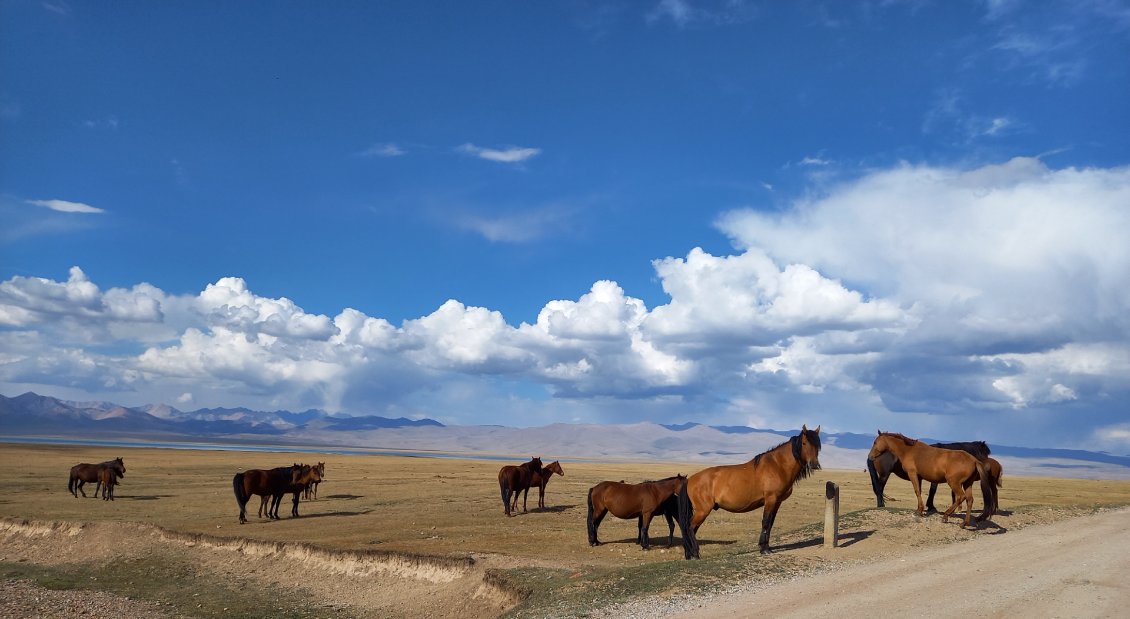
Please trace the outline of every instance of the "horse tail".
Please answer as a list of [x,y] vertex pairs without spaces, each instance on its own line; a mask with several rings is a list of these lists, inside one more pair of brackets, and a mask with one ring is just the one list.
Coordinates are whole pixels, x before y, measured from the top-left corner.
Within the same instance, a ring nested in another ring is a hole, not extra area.
[[993,515],[995,504],[993,487],[994,483],[990,476],[989,466],[979,460],[975,460],[977,471],[980,478],[980,483],[982,490],[984,507],[981,516],[977,519],[980,521],[986,520]]
[[594,525],[593,516],[594,511],[592,498],[593,488],[590,488],[587,494],[587,527],[590,544],[593,543],[596,538],[596,530]]
[[73,494],[77,494],[74,489],[75,485],[75,481],[76,477],[72,471],[69,476],[67,488],[69,492]]
[[500,487],[501,499],[504,504],[504,510],[507,515],[509,515],[509,508],[510,504],[511,490],[508,476],[503,476],[500,480]]
[[694,512],[694,506],[690,499],[688,490],[689,480],[683,482],[678,493],[678,518],[680,529],[683,539],[684,552],[686,559],[699,558],[699,550],[697,541],[692,524]]
[[250,498],[250,496],[244,494],[243,487],[244,473],[241,472],[234,475],[233,480],[233,488],[236,500],[242,510]]
[[878,473],[876,469],[874,460],[868,457],[867,462],[867,466],[870,477],[873,490],[877,500],[877,507],[884,507],[885,505],[883,494],[883,489],[880,483]]

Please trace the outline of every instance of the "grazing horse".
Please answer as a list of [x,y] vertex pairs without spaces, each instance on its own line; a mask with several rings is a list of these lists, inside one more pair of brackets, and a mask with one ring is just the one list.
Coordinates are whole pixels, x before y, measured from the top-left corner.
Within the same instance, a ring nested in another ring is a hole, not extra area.
[[[992,494],[991,513],[997,513],[999,509],[999,500],[997,488],[1002,487],[1001,479],[1003,472],[1000,463],[989,456],[990,450],[984,440],[952,443],[934,443],[930,446],[948,449],[957,449],[969,453],[988,465]],[[907,474],[893,453],[887,452],[874,459],[868,459],[867,466],[878,507],[885,507],[884,490],[890,475],[894,474],[903,479],[909,480]],[[932,482],[926,502],[926,512],[930,513],[938,511],[933,503],[938,484]]]
[[609,513],[621,519],[636,518],[638,527],[637,541],[645,551],[650,548],[649,527],[655,513],[663,513],[669,526],[668,546],[673,545],[674,518],[678,513],[677,495],[686,484],[687,476],[677,475],[665,479],[632,484],[622,482],[604,481],[589,489],[587,503],[587,524],[590,546],[600,545],[597,535],[601,521]]
[[[288,467],[281,467],[269,470],[253,469],[238,473],[233,478],[233,487],[239,510],[239,520],[241,524],[246,523],[246,504],[252,495],[281,497],[293,483],[297,481],[302,473],[302,467],[298,464]],[[277,519],[277,502],[273,502],[267,514],[268,518]]]
[[98,487],[101,487],[102,500],[114,501],[114,487],[118,484],[117,480],[120,476],[118,470],[113,467],[105,467],[99,471],[99,482],[96,488],[96,497],[98,493]]
[[737,513],[744,513],[764,507],[759,545],[761,554],[768,554],[770,534],[777,513],[783,501],[789,498],[796,483],[821,467],[818,458],[820,449],[819,426],[814,430],[808,430],[805,424],[798,435],[742,464],[710,467],[691,476],[678,496],[680,524],[684,530],[684,549],[686,559],[699,558],[698,530],[712,510],[721,509]]
[[[538,504],[539,509],[545,509],[544,495],[546,486],[554,473],[564,476],[563,469],[558,461],[554,461],[533,474],[529,486],[522,492],[523,496],[523,511],[526,512],[526,500],[528,496],[528,491],[530,487],[538,487],[539,491]],[[513,495],[512,506],[512,511],[516,513],[517,511],[518,492],[516,490]]]
[[[507,517],[512,516],[511,496],[523,490],[528,490],[534,475],[542,470],[542,463],[540,457],[534,457],[529,461],[517,466],[509,465],[502,467],[498,474],[498,479],[502,500],[504,504],[504,512]],[[524,505],[523,513],[527,512]],[[516,514],[516,504],[513,510]]]
[[980,520],[986,519],[992,504],[992,495],[987,466],[975,457],[963,451],[933,447],[922,442],[897,433],[885,433],[880,431],[868,455],[868,459],[874,459],[887,452],[893,453],[905,471],[915,491],[917,499],[917,515],[924,516],[924,507],[921,493],[920,480],[949,484],[954,494],[954,501],[943,514],[943,523],[948,522],[948,518],[962,502],[966,502],[966,514],[962,527],[970,526],[973,497],[970,491],[975,476],[981,483],[986,508]]
[[[80,491],[85,499],[85,493],[82,488],[86,482],[95,483],[100,481],[101,470],[105,468],[112,468],[116,471],[117,477],[124,477],[125,469],[123,458],[119,458],[97,464],[82,463],[74,466],[70,469],[70,473],[68,485],[68,490],[77,498]],[[99,493],[96,485],[95,497]]]
[[318,486],[325,475],[325,462],[319,462],[312,467],[316,469],[319,479],[313,482],[305,489],[303,498],[307,500],[317,500],[317,492]]

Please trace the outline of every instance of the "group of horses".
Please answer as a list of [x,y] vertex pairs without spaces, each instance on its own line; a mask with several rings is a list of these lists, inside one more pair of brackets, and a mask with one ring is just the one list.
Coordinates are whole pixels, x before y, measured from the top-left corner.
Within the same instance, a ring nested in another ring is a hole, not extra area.
[[[762,555],[770,552],[769,540],[775,518],[783,502],[790,497],[796,484],[820,468],[820,427],[810,430],[804,425],[799,434],[744,463],[709,467],[688,477],[680,474],[664,479],[634,483],[603,481],[588,490],[586,520],[590,546],[599,546],[598,529],[606,515],[637,520],[637,543],[645,550],[650,548],[649,526],[655,515],[665,517],[669,528],[668,547],[674,544],[675,522],[680,526],[685,559],[699,559],[698,531],[711,512],[719,509],[740,514],[763,508],[758,546]],[[866,459],[879,508],[885,505],[883,491],[891,473],[910,481],[918,498],[918,515],[925,515],[920,482],[930,482],[929,507],[932,512],[937,484],[949,484],[953,500],[942,516],[944,523],[963,502],[966,506],[963,527],[972,525],[973,483],[980,481],[984,504],[978,523],[999,511],[997,490],[1001,485],[1002,469],[984,442],[926,444],[898,433],[879,432]],[[505,514],[511,515],[510,491],[524,483],[526,489],[541,469],[540,457],[520,465],[504,467],[498,474]],[[540,478],[542,493],[548,476]]]
[[271,469],[251,469],[234,475],[232,483],[236,500],[239,506],[239,524],[247,523],[246,504],[254,494],[260,496],[259,518],[263,517],[265,512],[268,519],[280,519],[278,512],[283,496],[289,493],[293,494],[292,517],[299,517],[298,508],[300,494],[310,497],[309,491],[315,499],[317,485],[322,481],[325,471],[325,464],[321,462],[315,465],[300,464],[296,463],[288,467],[279,467]]
[[499,470],[498,480],[505,516],[517,515],[517,506],[519,494],[523,497],[522,513],[527,513],[527,501],[529,489],[536,486],[539,490],[538,507],[542,510],[546,509],[544,499],[546,486],[554,473],[564,476],[564,471],[559,462],[555,461],[543,467],[540,457],[533,457],[530,461],[517,465],[506,465]]
[[115,459],[96,464],[82,463],[71,467],[68,484],[68,491],[77,498],[80,492],[84,498],[88,497],[82,487],[87,483],[96,483],[95,498],[101,493],[102,500],[114,501],[114,487],[118,484],[117,480],[124,477],[125,467],[123,459],[119,457]]
[[[668,546],[673,545],[675,522],[680,526],[685,559],[699,558],[698,530],[712,511],[720,509],[740,514],[763,508],[759,546],[761,554],[769,554],[771,529],[782,503],[790,497],[796,484],[820,468],[820,427],[810,430],[803,426],[799,434],[744,463],[709,467],[688,477],[680,474],[663,479],[638,483],[604,480],[588,490],[586,520],[590,546],[599,546],[598,529],[606,515],[638,521],[637,543],[645,550],[650,548],[649,527],[656,514],[664,517],[669,527]],[[879,431],[867,456],[867,465],[878,507],[885,506],[884,490],[891,473],[910,482],[916,492],[918,516],[935,510],[933,502],[938,484],[949,484],[952,504],[943,512],[943,523],[964,503],[964,527],[972,525],[973,483],[980,482],[984,504],[978,523],[999,511],[997,488],[1001,487],[1002,468],[983,441],[927,444],[897,433]],[[271,469],[252,469],[234,475],[232,484],[239,509],[239,522],[246,523],[246,504],[254,494],[262,497],[258,516],[276,520],[283,495],[293,494],[292,517],[298,517],[299,496],[317,499],[317,488],[325,474],[325,462],[313,465],[299,464]],[[525,514],[529,488],[539,488],[538,508],[545,509],[545,488],[554,474],[565,475],[559,461],[543,466],[540,456],[518,465],[503,466],[497,475],[505,516],[516,516],[519,494]],[[71,468],[68,489],[76,498],[86,482],[96,482],[104,500],[113,500],[113,489],[126,472],[122,457],[97,464],[79,464]],[[923,505],[921,481],[931,482],[927,504]]]

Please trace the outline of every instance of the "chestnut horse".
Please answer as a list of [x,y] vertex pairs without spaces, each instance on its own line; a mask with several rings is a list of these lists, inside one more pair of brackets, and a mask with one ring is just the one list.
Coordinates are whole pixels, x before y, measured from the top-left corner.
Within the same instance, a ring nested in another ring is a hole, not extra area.
[[[95,483],[99,482],[102,469],[107,468],[113,468],[117,473],[117,477],[124,477],[125,469],[123,458],[119,458],[97,464],[82,463],[74,466],[70,469],[70,473],[68,485],[68,490],[77,498],[80,491],[85,499],[85,493],[82,488],[86,482]],[[95,497],[98,494],[96,485]]]
[[307,500],[317,500],[317,492],[318,486],[325,476],[325,462],[319,462],[315,465],[312,465],[315,470],[316,468],[319,479],[307,486],[303,494],[303,498]]
[[698,530],[712,510],[721,509],[736,513],[745,513],[764,507],[759,545],[761,554],[768,554],[770,533],[777,513],[783,501],[789,498],[796,483],[821,467],[818,460],[820,448],[819,426],[814,430],[808,430],[805,424],[798,435],[742,464],[711,467],[693,474],[680,492],[678,501],[680,523],[684,530],[684,549],[686,559],[699,558]]
[[[930,446],[948,449],[958,449],[969,453],[988,465],[993,497],[991,513],[999,513],[999,494],[997,488],[1002,487],[1003,470],[1000,462],[990,457],[991,450],[984,441],[969,441],[971,442],[934,443]],[[893,453],[887,452],[873,460],[868,458],[867,465],[878,507],[885,507],[884,489],[890,475],[893,474],[903,479],[909,480],[905,471]],[[938,484],[931,482],[930,488],[926,501],[926,513],[937,512],[934,501]]]
[[100,470],[98,486],[96,486],[96,497],[100,486],[101,494],[103,500],[114,501],[114,488],[117,484],[117,478],[120,477],[118,469],[111,467],[106,467]]
[[[528,496],[528,490],[532,487],[538,487],[539,491],[538,504],[539,509],[545,509],[544,495],[546,486],[554,473],[564,476],[563,469],[558,461],[554,461],[533,474],[528,487],[522,492],[523,512],[526,512],[526,500]],[[513,495],[512,506],[512,511],[516,513],[517,511],[518,492],[516,490]]]
[[601,522],[608,513],[622,519],[636,518],[638,529],[637,541],[645,551],[650,548],[649,527],[652,519],[657,512],[663,514],[669,526],[668,546],[673,545],[674,518],[678,513],[678,493],[685,485],[687,476],[677,475],[665,479],[632,484],[622,482],[604,481],[591,488],[588,493],[587,506],[587,523],[590,546],[597,546],[601,543],[598,539],[597,532]]
[[949,484],[954,494],[954,501],[943,514],[943,523],[948,522],[948,518],[962,502],[966,502],[966,513],[962,527],[970,526],[973,497],[969,491],[975,478],[980,480],[986,507],[979,521],[987,518],[992,506],[991,483],[986,465],[965,451],[933,447],[922,442],[897,433],[885,433],[880,431],[868,455],[870,461],[888,452],[893,453],[905,471],[915,491],[917,499],[917,515],[924,516],[924,507],[921,492],[920,480]]
[[[498,475],[501,497],[504,504],[504,512],[507,517],[512,516],[511,496],[523,490],[528,490],[531,484],[534,475],[542,470],[542,463],[540,457],[534,457],[529,461],[517,466],[509,465],[501,467]],[[514,513],[516,513],[516,496],[515,501]],[[526,511],[524,504],[523,513]]]

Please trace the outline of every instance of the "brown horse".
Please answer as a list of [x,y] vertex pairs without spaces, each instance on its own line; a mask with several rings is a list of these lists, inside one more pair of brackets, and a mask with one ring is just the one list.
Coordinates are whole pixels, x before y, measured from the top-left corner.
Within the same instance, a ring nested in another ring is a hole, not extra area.
[[742,514],[764,506],[759,544],[761,554],[768,554],[770,533],[778,510],[782,502],[790,496],[796,483],[821,467],[818,460],[820,448],[819,427],[812,431],[803,426],[800,434],[743,464],[718,466],[705,469],[691,476],[679,496],[680,523],[686,532],[684,536],[684,550],[687,559],[699,558],[697,531],[712,510],[721,509]]
[[677,495],[686,484],[687,476],[677,475],[665,479],[632,484],[622,482],[604,481],[591,488],[588,493],[587,506],[587,524],[590,546],[600,545],[597,535],[601,521],[609,513],[621,519],[637,518],[638,530],[637,541],[645,551],[650,548],[649,527],[655,513],[663,513],[669,526],[669,546],[673,544],[674,519],[678,512]]
[[[542,470],[542,463],[540,457],[534,457],[529,461],[517,466],[509,465],[502,467],[498,474],[498,479],[502,500],[504,504],[504,512],[507,517],[511,516],[511,495],[529,488],[534,475]],[[527,512],[524,505],[523,513]],[[516,505],[513,510],[516,514]]]
[[[544,496],[546,487],[550,479],[554,473],[564,476],[563,469],[558,461],[554,461],[549,464],[544,466],[541,470],[534,473],[530,481],[530,485],[522,492],[523,496],[523,512],[526,512],[526,500],[529,488],[536,487],[539,489],[538,508],[544,510],[545,508]],[[517,510],[518,492],[514,491],[511,510],[516,514]]]
[[97,487],[101,488],[102,500],[114,501],[114,488],[117,484],[117,478],[120,477],[118,470],[113,467],[104,467],[99,473],[99,486],[96,487],[96,496],[97,494]]
[[966,513],[962,527],[970,526],[973,498],[970,489],[975,477],[980,480],[986,507],[979,521],[987,518],[993,502],[989,474],[986,465],[965,451],[933,447],[922,442],[897,433],[885,433],[880,430],[867,457],[872,460],[888,452],[893,453],[905,471],[914,489],[917,499],[917,515],[924,516],[924,506],[921,494],[920,480],[924,480],[936,483],[948,483],[954,495],[954,501],[943,514],[943,522],[948,522],[948,518],[962,502],[966,502]]
[[[85,493],[82,488],[85,483],[96,483],[100,481],[101,471],[105,468],[113,468],[117,473],[117,477],[124,477],[125,469],[123,458],[118,458],[97,464],[82,463],[74,466],[70,469],[70,475],[67,489],[77,498],[80,491],[85,499]],[[96,486],[95,497],[98,494]]]
[[324,479],[325,473],[325,462],[319,462],[312,467],[316,469],[319,477],[318,481],[314,481],[305,489],[303,498],[307,500],[317,500],[317,490],[321,480]]
[[[281,497],[293,483],[297,482],[302,473],[302,467],[298,464],[288,467],[281,467],[269,470],[253,469],[236,474],[233,478],[233,489],[240,509],[239,520],[241,524],[246,523],[246,504],[252,495],[269,496],[273,497],[277,495],[281,502]],[[271,506],[268,510],[267,517],[273,519],[277,519],[277,502],[273,501]]]
[[[996,514],[999,510],[999,500],[997,488],[1001,487],[1002,468],[999,462],[989,456],[991,450],[984,441],[967,441],[967,442],[934,443],[930,446],[948,449],[959,449],[972,455],[988,466],[993,497],[991,512]],[[885,507],[884,488],[891,474],[909,481],[907,474],[893,453],[887,452],[874,459],[867,459],[867,466],[878,507]],[[927,513],[937,512],[934,501],[938,484],[931,482],[925,506]]]

